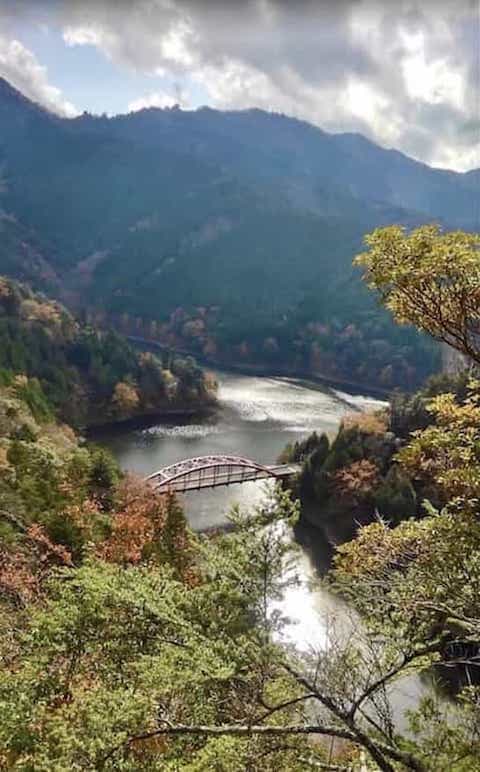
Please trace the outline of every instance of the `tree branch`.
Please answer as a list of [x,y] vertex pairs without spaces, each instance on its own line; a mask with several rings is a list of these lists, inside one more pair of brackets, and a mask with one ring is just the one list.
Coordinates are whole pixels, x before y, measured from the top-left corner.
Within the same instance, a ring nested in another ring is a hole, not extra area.
[[122,749],[127,749],[133,744],[161,736],[180,736],[184,735],[211,736],[216,737],[223,736],[250,737],[256,735],[267,737],[282,737],[295,735],[299,736],[310,735],[321,735],[335,737],[356,742],[355,734],[338,726],[317,724],[309,725],[288,725],[284,726],[264,725],[222,725],[218,726],[204,725],[179,725],[173,726],[167,724],[161,728],[133,736],[110,750],[99,762],[100,768],[104,767],[107,761],[116,753]]
[[388,759],[399,762],[415,772],[426,772],[423,763],[409,753],[402,752],[395,747],[387,743],[374,739],[369,735],[356,723],[351,711],[344,711],[330,698],[315,689],[306,677],[296,671],[288,663],[284,663],[284,668],[302,685],[315,695],[319,702],[341,721],[345,724],[349,733],[353,735],[353,742],[365,749],[383,772],[394,772],[394,768]]
[[305,694],[287,701],[279,704],[270,708],[262,715],[257,719],[257,722],[260,723],[264,721],[274,713],[309,699],[316,698],[316,693],[311,693],[309,694]]
[[412,662],[416,659],[438,651],[440,646],[440,641],[437,640],[430,645],[414,652],[408,655],[405,653],[400,662],[390,670],[369,685],[368,687],[353,704],[349,712],[349,716],[353,718],[356,712],[365,700],[398,674],[404,667]]

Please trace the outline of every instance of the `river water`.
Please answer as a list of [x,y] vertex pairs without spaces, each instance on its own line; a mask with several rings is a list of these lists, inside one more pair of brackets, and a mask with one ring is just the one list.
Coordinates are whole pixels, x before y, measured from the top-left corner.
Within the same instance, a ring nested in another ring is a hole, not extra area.
[[[347,413],[371,408],[383,404],[369,397],[350,394],[305,381],[268,377],[257,377],[221,372],[217,372],[220,408],[215,415],[200,419],[160,423],[145,429],[118,429],[98,436],[98,440],[111,449],[123,469],[146,475],[176,461],[191,457],[215,454],[240,455],[265,464],[274,463],[286,444],[304,438],[314,430],[334,435],[342,418]],[[296,565],[298,585],[287,590],[281,606],[282,612],[292,620],[285,632],[285,638],[303,650],[323,645],[332,620],[347,620],[348,614],[344,603],[321,586],[314,586],[316,570],[307,551],[299,550]],[[225,524],[227,511],[235,504],[245,507],[258,506],[266,495],[265,482],[251,482],[238,485],[189,493],[183,497],[185,512],[193,529],[200,531]],[[405,708],[414,706],[424,689],[419,679],[409,679],[396,687],[392,699],[398,718]]]
[[[163,422],[142,430],[118,430],[98,437],[101,441],[109,446],[123,468],[145,475],[176,461],[191,457],[215,454],[223,454],[243,456],[265,464],[273,464],[286,444],[305,437],[314,430],[334,434],[344,413],[380,404],[372,399],[335,392],[310,382],[216,372],[219,389],[220,410],[213,416],[181,422]],[[262,482],[244,484],[187,494],[184,499],[185,511],[194,530],[203,530],[225,523],[225,511],[235,502],[245,507],[259,502],[263,494]]]

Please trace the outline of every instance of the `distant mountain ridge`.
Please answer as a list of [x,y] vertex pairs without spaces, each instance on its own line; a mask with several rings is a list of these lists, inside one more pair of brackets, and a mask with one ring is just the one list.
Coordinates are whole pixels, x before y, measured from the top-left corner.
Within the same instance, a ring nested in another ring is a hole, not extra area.
[[[336,342],[320,368],[331,371],[334,356],[342,360],[340,341],[345,329],[352,323],[364,338],[393,339],[386,316],[379,311],[351,264],[352,256],[361,249],[363,235],[374,228],[394,222],[410,227],[434,219],[447,228],[479,229],[480,169],[465,174],[433,169],[394,150],[385,150],[358,134],[329,134],[305,122],[256,109],[223,112],[207,108],[191,111],[153,108],[111,118],[86,114],[65,120],[35,105],[0,78],[0,230],[5,236],[0,242],[0,270],[51,290],[82,309],[102,309],[111,318],[123,318],[126,331],[176,341],[202,354],[214,349],[216,355],[255,361],[301,362],[309,370],[314,344],[326,355],[329,343],[311,329],[327,329]],[[373,370],[387,368],[390,355],[383,355]]]
[[[322,214],[321,197],[315,189],[319,183],[327,184],[337,190],[363,200],[390,205],[435,218],[439,218],[461,227],[478,227],[478,214],[470,195],[473,184],[478,186],[480,169],[462,173],[432,168],[396,150],[382,148],[358,133],[329,134],[308,123],[276,113],[267,113],[258,109],[224,112],[205,107],[192,112],[173,109],[148,108],[140,112],[112,118],[110,125],[117,136],[135,139],[157,146],[161,144],[183,152],[192,152],[205,160],[225,163],[239,175],[246,178],[258,177],[285,182],[290,178],[300,183],[313,194],[312,205],[305,207]],[[97,119],[85,116],[76,119],[79,125],[87,125]]]

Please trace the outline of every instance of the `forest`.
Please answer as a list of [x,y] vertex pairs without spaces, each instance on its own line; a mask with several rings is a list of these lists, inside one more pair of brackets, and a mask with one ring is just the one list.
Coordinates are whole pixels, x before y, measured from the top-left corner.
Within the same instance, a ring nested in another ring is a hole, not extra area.
[[[274,603],[293,579],[285,571],[294,549],[282,532],[297,523],[302,502],[280,488],[260,510],[231,513],[231,530],[200,535],[190,532],[176,497],[157,494],[139,479],[121,472],[105,450],[80,442],[74,430],[58,421],[40,381],[26,373],[9,374],[0,388],[0,626],[0,764],[6,769],[253,771],[322,769],[351,772],[361,769],[389,772],[473,772],[480,769],[479,680],[480,622],[480,577],[479,474],[480,388],[474,372],[480,361],[478,343],[480,271],[479,236],[427,227],[408,233],[396,227],[376,230],[367,238],[367,251],[358,259],[367,282],[398,321],[409,322],[434,339],[444,341],[468,358],[468,373],[454,380],[436,379],[415,396],[396,396],[389,411],[345,422],[334,442],[317,436],[286,452],[306,465],[297,483],[298,496],[334,506],[334,496],[368,514],[372,522],[357,527],[352,539],[338,546],[326,583],[350,603],[352,627],[341,630],[332,622],[325,647],[298,652],[280,642],[285,622]],[[391,686],[412,674],[453,674],[453,695],[448,699],[435,688],[397,725],[392,717]]]
[[[0,276],[0,369],[3,384],[10,385],[17,376],[25,376],[29,379],[24,396],[30,393],[33,408],[45,413],[50,409],[65,421],[78,427],[85,427],[163,412],[202,409],[215,403],[215,384],[190,357],[183,358],[166,351],[162,361],[150,353],[139,353],[120,335],[110,328],[102,331],[78,321],[59,303],[33,291],[27,286]],[[41,392],[45,398],[41,406],[37,406]]]
[[381,394],[388,395],[393,387],[399,387],[411,391],[419,387],[428,376],[440,367],[441,352],[434,343],[411,328],[395,326],[388,314],[376,310],[354,310],[349,308],[347,296],[341,293],[340,309],[324,305],[321,313],[313,296],[307,297],[297,306],[280,315],[273,311],[268,300],[251,312],[248,330],[245,325],[245,310],[249,303],[230,303],[226,312],[218,307],[186,309],[179,306],[163,321],[130,313],[90,309],[89,316],[100,324],[113,324],[125,334],[186,351],[212,365],[288,375],[312,376],[335,383],[366,387]]
[[362,283],[360,270],[351,260],[362,247],[362,234],[393,222],[412,228],[432,220],[445,228],[478,229],[476,176],[431,168],[356,134],[330,134],[303,121],[260,110],[237,111],[154,109],[110,117],[86,114],[69,120],[53,116],[4,81],[0,83],[0,272],[43,289],[77,311],[106,316],[108,324],[123,325],[123,331],[177,347],[215,363],[314,375],[389,390],[397,386],[412,391],[439,367],[439,349],[412,325],[398,327]]

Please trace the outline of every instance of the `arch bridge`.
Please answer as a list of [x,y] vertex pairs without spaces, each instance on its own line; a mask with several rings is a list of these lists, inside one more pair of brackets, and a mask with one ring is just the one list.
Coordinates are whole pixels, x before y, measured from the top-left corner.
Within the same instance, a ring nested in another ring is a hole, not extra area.
[[191,491],[271,478],[281,480],[289,478],[301,470],[301,464],[269,465],[263,465],[249,459],[241,457],[224,455],[210,455],[183,460],[161,469],[148,476],[146,480],[151,483],[158,492],[169,491],[181,493]]

